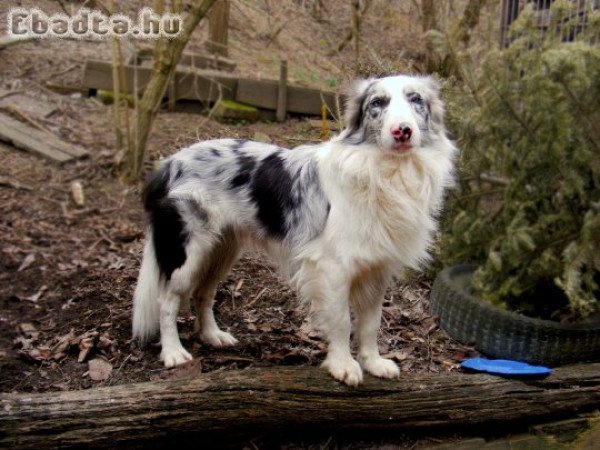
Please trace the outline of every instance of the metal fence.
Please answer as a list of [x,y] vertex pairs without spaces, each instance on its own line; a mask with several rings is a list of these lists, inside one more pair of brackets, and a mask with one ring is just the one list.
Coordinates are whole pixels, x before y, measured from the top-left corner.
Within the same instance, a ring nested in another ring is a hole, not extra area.
[[[516,19],[526,5],[531,4],[535,12],[537,24],[541,33],[549,33],[547,32],[561,33],[561,29],[548,29],[551,22],[551,7],[555,0],[502,0],[501,13],[500,38],[500,47],[503,48],[508,44],[508,30],[510,26]],[[600,0],[569,0],[571,7],[570,15],[568,20],[578,20],[578,25],[567,34],[561,37],[564,41],[570,41],[574,39],[576,35],[584,31],[588,25],[588,19],[590,14],[594,11],[598,11],[600,7]]]

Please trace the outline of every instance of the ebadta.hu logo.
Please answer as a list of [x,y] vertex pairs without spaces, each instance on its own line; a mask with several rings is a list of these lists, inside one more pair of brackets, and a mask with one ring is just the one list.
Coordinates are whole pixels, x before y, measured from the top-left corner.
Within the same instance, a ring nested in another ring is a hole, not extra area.
[[132,19],[125,14],[115,14],[107,15],[97,10],[82,9],[72,16],[62,13],[48,15],[38,8],[29,9],[23,8],[12,8],[8,14],[8,25],[7,29],[9,36],[16,38],[23,37],[50,38],[70,38],[103,39],[109,37],[129,37],[141,39],[150,39],[162,37],[175,38],[180,34],[182,27],[182,17],[178,14],[168,14],[158,15],[150,8],[145,8],[140,11],[136,20]]

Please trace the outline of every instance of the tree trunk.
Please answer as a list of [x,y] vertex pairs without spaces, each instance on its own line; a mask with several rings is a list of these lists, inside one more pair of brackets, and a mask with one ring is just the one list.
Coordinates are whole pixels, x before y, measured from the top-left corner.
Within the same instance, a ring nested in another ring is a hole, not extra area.
[[360,56],[360,29],[361,21],[360,8],[360,0],[351,0],[352,8],[352,31],[354,39],[354,49],[355,69],[355,73],[357,76],[359,72],[360,62],[359,64]]
[[436,5],[436,1],[432,0],[421,0],[421,16],[422,28],[423,34],[430,30],[438,30],[437,9]]
[[137,157],[132,167],[125,167],[125,178],[129,181],[133,182],[138,180],[142,172],[146,146],[152,123],[159,108],[169,82],[181,57],[182,53],[194,30],[200,21],[206,14],[216,0],[198,0],[192,6],[182,26],[182,30],[178,38],[169,40],[163,44],[160,54],[160,60],[156,62],[153,74],[139,103],[137,121]]
[[476,27],[479,22],[481,11],[487,0],[469,0],[469,1],[460,19],[457,23],[454,33],[455,35],[455,39],[465,47],[469,44],[472,30]]
[[228,56],[228,34],[229,24],[230,0],[218,0],[209,13],[209,40],[206,46],[209,52],[226,57]]
[[206,442],[210,438],[229,439],[251,437],[263,432],[326,432],[387,429],[431,432],[433,428],[451,428],[455,432],[460,429],[511,423],[521,424],[553,418],[565,417],[597,408],[600,403],[600,363],[557,368],[547,379],[516,380],[481,374],[447,373],[403,373],[398,381],[380,380],[369,376],[360,388],[349,388],[331,379],[323,370],[311,367],[284,367],[214,372],[184,379],[97,388],[91,390],[37,394],[0,394],[0,448],[110,447],[171,444],[179,442]]
[[[439,2],[436,3],[434,0],[421,0],[421,22],[423,34],[424,34],[431,30],[438,30],[437,9],[439,6]],[[425,70],[430,73],[436,71],[438,67],[438,59],[433,48],[426,44],[425,53]]]

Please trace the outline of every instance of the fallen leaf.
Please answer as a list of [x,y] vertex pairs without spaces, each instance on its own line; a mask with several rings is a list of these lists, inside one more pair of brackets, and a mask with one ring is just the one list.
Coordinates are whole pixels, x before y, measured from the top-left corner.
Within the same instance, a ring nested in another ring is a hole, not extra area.
[[14,343],[15,347],[20,347],[22,350],[27,351],[31,349],[32,347],[32,339],[29,339],[23,336],[17,336],[13,341],[13,345]]
[[23,323],[19,324],[19,331],[24,335],[32,340],[36,340],[39,336],[39,332],[33,324],[29,322],[25,322],[27,323]]
[[422,333],[424,336],[428,336],[430,334],[436,329],[437,329],[438,325],[437,321],[435,317],[429,316],[430,317],[426,317],[421,321]]
[[41,346],[30,350],[30,351],[26,353],[33,359],[39,361],[45,361],[49,360],[52,356],[52,352],[50,348],[46,346]]
[[40,299],[43,294],[47,289],[47,285],[42,285],[36,293],[30,296],[26,297],[23,298],[26,300],[35,303]]
[[90,378],[95,381],[102,381],[106,380],[110,377],[113,368],[110,362],[102,358],[94,358],[88,362],[88,373]]
[[104,333],[99,337],[98,342],[98,348],[103,349],[108,349],[114,342],[114,341],[110,339],[108,333]]
[[382,355],[384,358],[393,359],[399,362],[406,360],[411,354],[414,350],[414,347],[407,347],[402,349],[393,351],[387,353]]
[[23,271],[29,267],[34,263],[36,258],[34,253],[31,253],[26,256],[17,270],[19,272]]
[[57,342],[52,348],[52,352],[56,355],[53,359],[61,359],[57,357],[60,355],[64,356],[68,348],[76,343],[76,336],[72,328],[69,333],[60,337]]
[[87,357],[90,352],[93,348],[94,346],[94,341],[92,337],[88,337],[81,339],[79,343],[79,347],[80,351],[78,357],[78,362],[83,362]]

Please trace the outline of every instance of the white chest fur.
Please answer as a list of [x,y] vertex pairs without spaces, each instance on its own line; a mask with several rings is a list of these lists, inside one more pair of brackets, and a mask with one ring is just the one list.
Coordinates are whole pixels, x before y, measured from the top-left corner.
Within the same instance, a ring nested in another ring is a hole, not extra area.
[[321,176],[324,189],[331,203],[331,211],[321,245],[331,243],[329,250],[342,262],[352,263],[357,260],[368,262],[385,262],[418,269],[427,259],[432,238],[436,228],[435,217],[441,204],[444,189],[451,181],[451,158],[432,150],[424,149],[404,155],[370,149],[353,152],[346,147],[340,148],[333,144],[321,154]]

